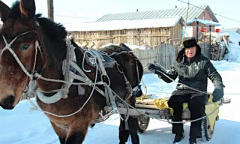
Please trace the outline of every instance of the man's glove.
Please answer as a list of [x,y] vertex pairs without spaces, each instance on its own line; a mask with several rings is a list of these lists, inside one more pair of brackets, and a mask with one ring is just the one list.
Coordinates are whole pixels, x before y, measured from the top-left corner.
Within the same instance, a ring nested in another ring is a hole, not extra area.
[[223,98],[224,93],[223,88],[224,87],[217,87],[219,88],[215,88],[212,94],[213,96],[213,100],[211,101],[215,102],[219,101],[222,97]]
[[150,63],[148,65],[148,69],[152,72],[160,76],[161,77],[164,75],[161,73],[165,73],[162,69],[162,68],[154,64]]
[[156,66],[155,65],[155,64],[150,63],[148,64],[148,68],[151,72],[155,73]]

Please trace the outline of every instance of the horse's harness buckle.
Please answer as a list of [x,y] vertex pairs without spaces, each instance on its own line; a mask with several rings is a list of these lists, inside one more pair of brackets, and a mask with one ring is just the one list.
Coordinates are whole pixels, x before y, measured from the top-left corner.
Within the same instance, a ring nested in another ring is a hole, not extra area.
[[97,64],[95,60],[95,58],[89,57],[88,62],[89,60],[89,62],[92,66],[96,67],[96,63]]

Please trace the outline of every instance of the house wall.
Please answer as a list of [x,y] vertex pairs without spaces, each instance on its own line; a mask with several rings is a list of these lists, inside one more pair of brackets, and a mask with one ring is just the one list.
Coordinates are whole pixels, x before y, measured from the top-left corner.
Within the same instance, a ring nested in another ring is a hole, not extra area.
[[[198,19],[211,20],[212,20],[212,19],[208,11],[206,9],[198,18]],[[197,37],[197,28],[195,25],[193,28],[193,36],[196,37]],[[202,35],[201,30],[203,27],[199,26],[198,33],[198,37],[200,37]],[[215,30],[215,26],[212,26],[211,30],[213,33]],[[207,28],[207,32],[209,32],[210,31],[210,27],[209,26],[205,27]],[[203,16],[204,14],[204,18]]]
[[174,27],[160,28],[144,28],[138,29],[122,30],[102,31],[87,31],[73,32],[69,32],[69,34],[73,34],[74,40],[79,43],[81,44],[88,43],[86,44],[92,43],[94,44],[88,45],[88,47],[93,47],[97,45],[102,45],[110,43],[117,43],[115,44],[123,43],[127,43],[133,45],[143,46],[147,46],[151,48],[157,47],[163,43],[171,43],[176,39],[180,39],[181,37],[181,32],[182,26],[179,21],[179,23]]

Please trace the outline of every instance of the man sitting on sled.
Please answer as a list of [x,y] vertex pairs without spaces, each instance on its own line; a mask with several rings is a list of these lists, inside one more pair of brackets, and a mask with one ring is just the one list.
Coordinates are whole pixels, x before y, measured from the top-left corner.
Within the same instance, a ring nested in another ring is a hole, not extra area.
[[[224,93],[223,90],[224,86],[220,75],[214,67],[208,58],[201,54],[201,48],[197,43],[194,37],[189,37],[184,40],[183,45],[183,49],[179,52],[177,56],[176,61],[173,66],[169,72],[164,71],[161,67],[154,64],[149,64],[148,69],[157,75],[166,82],[169,83],[176,79],[178,76],[179,82],[177,86],[177,90],[174,91],[168,102],[169,107],[170,107],[174,110],[173,117],[173,122],[181,122],[182,120],[183,103],[187,102],[189,109],[191,112],[191,120],[192,120],[205,116],[205,106],[208,102],[207,89],[207,82],[208,78],[212,81],[215,87],[213,94],[213,102],[219,101],[223,97]],[[190,132],[190,144],[196,144],[197,137],[201,136],[201,126],[202,120],[191,123]],[[184,138],[184,134],[183,123],[176,123],[178,124],[173,124],[172,131],[176,135],[173,143],[177,144]]]

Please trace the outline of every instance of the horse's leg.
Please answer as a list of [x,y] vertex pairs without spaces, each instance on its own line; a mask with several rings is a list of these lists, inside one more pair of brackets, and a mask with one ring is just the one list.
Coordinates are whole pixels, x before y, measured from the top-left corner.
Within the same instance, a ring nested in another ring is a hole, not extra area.
[[68,136],[66,140],[66,144],[82,144],[83,140],[84,141],[88,128],[89,124],[87,123],[81,122],[83,123],[78,122],[78,124],[74,124],[70,126],[70,130],[68,134]]
[[131,116],[130,116],[128,120],[129,130],[132,142],[132,144],[139,144],[139,137],[137,131],[138,131],[137,128],[137,118],[135,118]]
[[[128,123],[131,137],[132,143],[133,144],[139,144],[139,137],[137,131],[138,131],[137,124],[138,126],[138,122],[137,118],[135,118],[131,116],[130,116],[128,120]],[[131,106],[135,107],[136,100],[135,97],[136,96],[132,96],[130,100],[130,102]]]
[[[125,125],[125,121],[120,119],[119,134],[119,138],[120,142],[118,143],[122,144],[126,144],[124,143],[127,142],[129,135],[129,130],[126,130]],[[121,116],[124,117],[124,115]]]
[[65,131],[59,127],[57,126],[52,122],[51,123],[53,128],[57,134],[59,138],[60,144],[65,144],[66,135],[66,131]]

